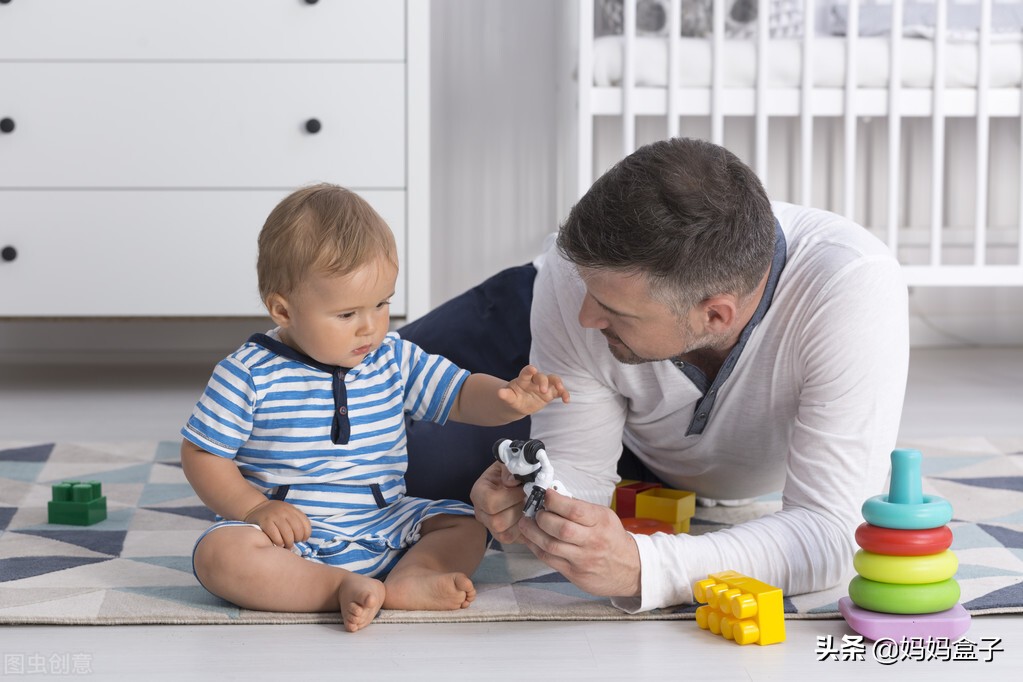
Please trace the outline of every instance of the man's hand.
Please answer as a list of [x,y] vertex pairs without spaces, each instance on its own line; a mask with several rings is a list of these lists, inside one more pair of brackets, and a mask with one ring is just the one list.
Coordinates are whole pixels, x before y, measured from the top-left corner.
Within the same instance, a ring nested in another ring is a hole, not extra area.
[[272,500],[267,500],[249,511],[244,517],[243,522],[257,524],[276,546],[290,548],[297,542],[308,540],[311,534],[311,525],[308,517],[294,506],[284,501]]
[[543,508],[534,519],[521,519],[517,525],[523,541],[540,560],[563,575],[577,587],[593,595],[615,597],[639,596],[641,592],[641,571],[639,551],[634,539],[623,527],[615,513],[608,508],[566,497],[548,488]]
[[470,497],[474,507],[476,517],[499,542],[506,544],[520,542],[519,535],[518,522],[521,518],[525,498],[521,482],[499,461],[488,467],[473,486]]

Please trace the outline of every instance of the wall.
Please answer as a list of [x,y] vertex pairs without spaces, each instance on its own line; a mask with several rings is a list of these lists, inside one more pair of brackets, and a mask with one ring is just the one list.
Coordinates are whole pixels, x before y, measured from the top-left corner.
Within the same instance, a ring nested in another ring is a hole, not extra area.
[[538,251],[545,235],[557,229],[557,177],[555,48],[558,38],[555,5],[548,0],[434,0],[432,11],[432,104],[433,228],[432,289],[435,303],[440,303],[503,268],[528,262]]
[[[432,12],[433,77],[433,300],[438,304],[505,267],[525,262],[534,255],[544,235],[555,230],[567,207],[559,206],[564,175],[559,156],[570,148],[556,133],[561,85],[569,81],[573,66],[559,59],[572,39],[563,29],[565,17],[570,17],[569,0],[434,0]],[[1023,287],[1009,288],[916,288],[910,298],[912,343],[917,346],[1018,345],[1023,342]],[[1008,187],[1007,198],[991,216],[992,223],[1008,230],[1018,223],[1019,161],[1019,133],[1009,130],[1010,150],[993,149],[992,162],[992,186]],[[959,154],[946,184],[946,188],[972,187],[972,134],[967,125],[948,147]],[[741,123],[731,128],[726,142],[741,157],[752,162],[752,138],[741,131]],[[781,199],[794,192],[792,175],[779,170],[771,173],[770,192]],[[607,167],[620,156],[614,131],[607,131],[597,148],[611,151],[609,156],[595,155],[598,167]],[[946,210],[964,225],[970,221],[972,206],[949,199]],[[782,134],[774,142],[781,160],[793,151]],[[647,122],[650,130],[664,130],[659,124]],[[904,144],[921,142],[906,135]],[[885,163],[882,151],[875,166]]]
[[[432,7],[432,223],[433,235],[432,300],[437,305],[503,268],[531,260],[546,234],[558,228],[560,173],[557,129],[559,73],[558,48],[565,40],[558,24],[563,0],[434,0]],[[17,322],[0,321],[0,359],[62,361],[148,360],[157,362],[201,358],[214,362],[249,333],[266,327],[265,319],[244,320],[50,321]],[[1019,345],[1023,340],[1023,288],[1006,289],[918,289],[911,294],[912,336],[914,345]],[[735,152],[744,155],[741,142]]]
[[[433,62],[431,71],[432,179],[432,300],[436,305],[505,267],[527,262],[537,253],[544,236],[558,227],[554,207],[556,163],[552,61],[556,36],[552,5],[544,0],[437,0],[431,5]],[[90,362],[133,361],[176,362],[197,359],[213,363],[251,333],[269,326],[266,319],[168,320],[0,320],[0,361]]]

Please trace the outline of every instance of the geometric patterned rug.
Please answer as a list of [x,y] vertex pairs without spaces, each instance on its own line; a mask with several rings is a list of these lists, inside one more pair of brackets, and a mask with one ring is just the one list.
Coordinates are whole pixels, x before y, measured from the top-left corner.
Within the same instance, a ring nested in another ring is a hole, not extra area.
[[[269,613],[240,609],[204,591],[191,572],[190,553],[196,538],[214,519],[185,481],[179,462],[179,442],[122,442],[114,443],[0,443],[0,624],[209,624],[334,623],[338,614]],[[1023,612],[1023,438],[910,440],[899,445],[923,451],[924,493],[944,496],[953,505],[954,550],[959,560],[957,578],[962,591],[961,604],[974,615]],[[479,595],[470,608],[454,612],[382,611],[375,622],[392,623],[509,621],[518,620],[657,620],[694,618],[694,605],[682,606],[636,615],[623,614],[603,598],[588,596],[519,547],[491,547],[473,579]],[[108,505],[108,519],[88,527],[47,524],[47,507],[53,484],[68,480],[99,480]],[[699,508],[690,528],[696,535],[777,510],[778,496],[766,496],[742,508]],[[785,599],[787,618],[838,618],[837,600],[846,594],[844,585],[828,591]]]

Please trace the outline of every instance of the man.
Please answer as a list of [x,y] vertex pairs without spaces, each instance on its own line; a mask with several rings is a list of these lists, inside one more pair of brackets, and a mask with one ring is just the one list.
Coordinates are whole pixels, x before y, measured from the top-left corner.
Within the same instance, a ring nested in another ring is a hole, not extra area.
[[[770,201],[752,170],[723,148],[698,140],[674,139],[642,147],[603,175],[577,204],[560,230],[556,250],[545,253],[536,276],[531,313],[531,362],[561,376],[574,399],[532,416],[532,437],[543,440],[556,474],[575,498],[550,493],[535,520],[522,518],[523,489],[499,462],[489,466],[470,494],[478,517],[502,543],[521,542],[584,591],[608,597],[621,609],[636,612],[692,601],[692,582],[730,568],[778,586],[791,595],[833,587],[850,571],[861,502],[881,491],[899,424],[908,366],[907,293],[898,264],[886,247],[855,223],[830,213]],[[714,500],[736,500],[782,491],[781,511],[727,529],[698,536],[630,535],[607,505],[619,476],[657,481]]]

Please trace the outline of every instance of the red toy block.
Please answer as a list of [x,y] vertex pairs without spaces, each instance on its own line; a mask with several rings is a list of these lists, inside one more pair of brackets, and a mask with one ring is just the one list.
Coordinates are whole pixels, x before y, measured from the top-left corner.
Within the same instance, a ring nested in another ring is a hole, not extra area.
[[612,508],[620,518],[633,518],[637,516],[636,511],[636,496],[643,491],[663,487],[656,483],[646,482],[629,482],[623,481],[616,488],[612,505]]

